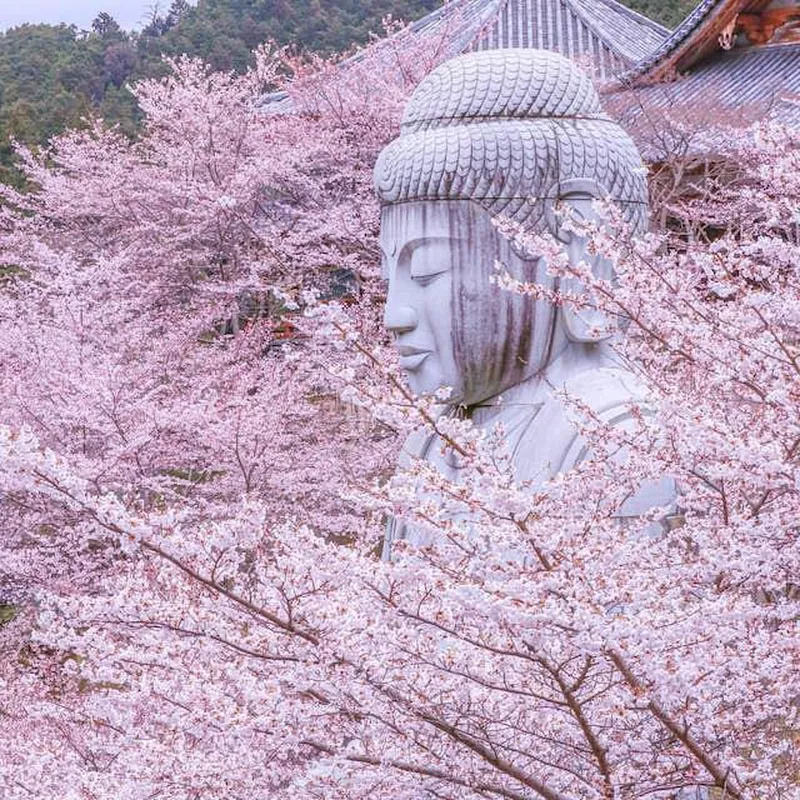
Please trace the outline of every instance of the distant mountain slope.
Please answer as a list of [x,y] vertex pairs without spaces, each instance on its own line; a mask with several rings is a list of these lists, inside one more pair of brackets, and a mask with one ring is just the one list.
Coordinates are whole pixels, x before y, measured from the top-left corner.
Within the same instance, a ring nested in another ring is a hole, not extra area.
[[195,8],[179,1],[181,9],[177,22],[157,37],[152,37],[146,50],[148,56],[157,53],[187,53],[200,56],[219,68],[242,69],[248,61],[250,51],[264,40],[274,40],[281,44],[293,44],[302,49],[331,53],[345,50],[353,44],[367,42],[370,32],[381,32],[383,18],[390,14],[394,19],[413,20],[439,7],[440,0],[308,0],[200,0]]
[[689,13],[697,4],[697,0],[620,0],[623,4],[656,21],[670,28],[675,28]]
[[[10,138],[39,145],[66,127],[81,125],[81,118],[94,113],[134,134],[138,120],[137,108],[125,85],[134,80],[164,73],[163,55],[186,53],[202,57],[216,69],[245,70],[253,48],[267,39],[329,54],[367,41],[371,32],[381,31],[381,20],[390,13],[395,19],[414,20],[442,5],[440,0],[200,0],[194,7],[186,0],[174,0],[165,14],[154,12],[149,24],[139,33],[124,32],[109,14],[99,13],[88,33],[69,26],[24,25],[0,35],[0,180],[12,180]],[[695,3],[690,0],[624,0],[625,4],[673,28]]]
[[[341,51],[355,43],[365,43],[371,32],[381,31],[381,19],[390,13],[394,18],[411,21],[441,6],[441,0],[311,0],[200,0],[195,8],[184,8],[177,23],[158,40],[156,50],[172,52],[188,52],[199,55],[222,68],[241,68],[247,60],[249,52],[257,43],[268,39],[326,53]],[[669,27],[675,27],[695,4],[692,0],[623,0],[624,4]]]

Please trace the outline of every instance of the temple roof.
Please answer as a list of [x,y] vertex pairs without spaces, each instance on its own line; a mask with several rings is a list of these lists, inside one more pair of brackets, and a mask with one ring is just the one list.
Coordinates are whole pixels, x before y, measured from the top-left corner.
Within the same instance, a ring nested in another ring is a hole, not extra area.
[[[554,51],[571,58],[592,63],[601,79],[607,79],[628,71],[655,49],[668,37],[669,30],[614,0],[451,0],[441,8],[417,21],[397,35],[414,37],[443,32],[448,40],[447,55],[453,56],[466,51],[511,48],[534,48]],[[290,105],[287,95],[281,93],[264,98],[264,104],[272,111],[289,111]],[[351,58],[358,61],[362,51]]]
[[[800,4],[786,0],[707,0],[701,0],[690,14],[660,45],[639,61],[624,78],[626,82],[641,85],[672,78],[722,51],[751,46],[762,46],[776,42],[775,38],[784,26],[793,24],[792,20],[800,18]],[[800,41],[796,37],[784,42],[791,44]]]
[[744,48],[718,53],[714,58],[708,58],[675,80],[635,87],[607,94],[603,99],[604,106],[635,137],[647,160],[659,161],[673,151],[700,152],[706,148],[702,138],[692,141],[698,132],[723,126],[729,128],[746,128],[758,121],[769,118],[793,127],[800,127],[800,46],[777,45],[755,48]]
[[647,75],[652,78],[656,77],[653,73],[662,67],[669,62],[672,69],[678,69],[674,64],[680,54],[691,53],[691,46],[705,28],[712,27],[721,29],[720,19],[727,8],[745,4],[742,0],[702,0],[673,32],[656,48],[639,62],[627,77],[632,78]]
[[679,117],[699,123],[703,120],[722,122],[729,125],[746,125],[768,116],[790,125],[800,125],[800,3],[787,0],[701,0],[696,7],[660,46],[607,88],[607,100],[623,118],[653,111],[669,112],[673,118]]
[[534,48],[554,51],[571,58],[587,57],[595,61],[603,76],[631,67],[646,57],[667,38],[670,30],[614,0],[452,0],[438,10],[420,19],[411,26],[411,32],[429,33],[449,25],[448,35],[453,41],[457,51],[515,48]]
[[552,50],[570,58],[592,60],[601,77],[608,77],[623,71],[645,58],[665,40],[669,33],[667,29],[613,0],[502,0],[493,3],[495,10],[490,25],[479,32],[468,49],[492,49],[525,47]]
[[[398,38],[443,34],[447,58],[467,51],[522,47],[551,50],[594,67],[604,89],[606,101],[624,120],[642,112],[682,110],[686,119],[722,121],[743,125],[769,113],[792,125],[800,125],[800,0],[702,0],[673,32],[613,0],[452,0],[397,34]],[[263,104],[269,111],[291,111],[291,100],[283,93],[264,98]],[[342,64],[359,61],[370,51],[367,47]]]

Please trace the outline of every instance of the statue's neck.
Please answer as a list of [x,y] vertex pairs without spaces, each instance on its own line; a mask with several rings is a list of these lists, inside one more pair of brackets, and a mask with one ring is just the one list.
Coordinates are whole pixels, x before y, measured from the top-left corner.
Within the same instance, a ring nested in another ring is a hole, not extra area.
[[485,400],[466,409],[464,413],[479,427],[486,427],[501,419],[505,420],[520,416],[528,416],[557,392],[568,387],[569,383],[584,371],[623,366],[608,343],[590,344],[571,343],[552,361],[545,368],[514,385]]

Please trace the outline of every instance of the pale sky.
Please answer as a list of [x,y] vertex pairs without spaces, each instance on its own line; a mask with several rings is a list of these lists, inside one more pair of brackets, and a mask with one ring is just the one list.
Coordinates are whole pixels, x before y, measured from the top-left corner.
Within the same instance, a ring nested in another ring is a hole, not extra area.
[[[112,15],[123,28],[128,30],[141,27],[143,21],[147,19],[156,0],[0,0],[0,31],[25,23],[42,23],[57,24],[61,22],[75,25],[81,29],[89,29],[92,21],[102,10]],[[157,0],[162,13],[168,9],[171,0]]]

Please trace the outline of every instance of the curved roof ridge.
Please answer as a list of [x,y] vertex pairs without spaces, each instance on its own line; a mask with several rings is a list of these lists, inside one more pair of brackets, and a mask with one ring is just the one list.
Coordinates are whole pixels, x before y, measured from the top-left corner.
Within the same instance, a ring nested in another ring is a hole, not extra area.
[[622,83],[631,83],[644,74],[668,55],[672,53],[694,33],[712,12],[720,6],[726,4],[727,0],[701,0],[697,5],[659,47],[618,79]]
[[413,22],[409,24],[407,31],[420,31],[436,24],[442,19],[463,12],[465,8],[474,7],[475,11],[470,12],[470,16],[487,16],[497,10],[507,0],[449,0],[438,8]]
[[[610,8],[621,15],[630,18],[631,21],[642,27],[646,27],[652,29],[654,33],[659,34],[665,39],[672,35],[672,30],[630,7],[625,5],[617,0],[596,0],[597,2]],[[583,6],[585,13],[577,12],[591,28],[597,32],[593,20],[586,10],[584,0],[563,0],[573,6]]]
[[[611,50],[624,60],[630,63],[632,59],[630,50],[617,41],[620,31],[604,29],[599,23],[600,19],[595,12],[597,6],[603,6],[616,14],[620,17],[627,18],[640,32],[642,28],[647,28],[662,42],[671,35],[671,30],[615,0],[561,0],[565,5],[569,6],[573,13]],[[654,44],[655,49],[660,49],[661,44]]]
[[672,33],[672,30],[650,18],[638,11],[615,0],[603,0],[605,4],[614,8],[622,14],[629,17],[634,21],[641,25],[651,28],[658,33],[668,36]]

